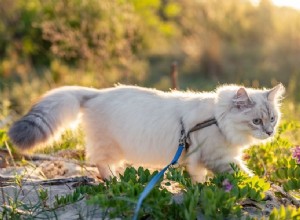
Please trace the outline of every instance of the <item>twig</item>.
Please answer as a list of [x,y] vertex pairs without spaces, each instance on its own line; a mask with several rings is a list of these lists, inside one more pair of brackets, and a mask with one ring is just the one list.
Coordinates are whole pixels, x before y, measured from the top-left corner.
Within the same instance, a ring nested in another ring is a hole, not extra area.
[[33,155],[28,155],[24,154],[23,156],[26,160],[37,161],[41,160],[56,161],[61,161],[68,162],[80,165],[84,165],[88,166],[95,167],[95,165],[84,161],[80,161],[73,159],[68,159],[61,157],[50,156],[41,154]]
[[[41,154],[32,155],[20,153],[16,153],[13,155],[9,148],[7,150],[1,149],[0,150],[0,157],[1,155],[1,154],[5,156],[5,155],[9,154],[11,158],[18,158],[18,159],[23,157],[25,160],[36,161],[42,160],[49,161],[61,161],[73,163],[79,165],[83,165],[93,167],[95,167],[95,165],[84,161],[80,161],[73,159],[67,159],[62,157],[58,157]],[[15,167],[16,167],[15,162],[13,162]]]
[[290,200],[291,200],[293,205],[295,205],[298,209],[300,206],[300,201],[296,199],[287,192],[286,191],[285,192],[283,188],[277,185],[273,184],[271,184],[271,187],[276,191],[280,193]]
[[55,179],[45,180],[29,182],[25,182],[25,185],[60,185],[68,183],[83,183],[81,184],[93,183],[95,180],[92,178],[85,176],[81,177],[77,177],[65,178]]
[[5,145],[9,154],[10,158],[11,157],[14,167],[16,168],[16,164],[14,160],[14,158],[11,151],[9,146],[8,145],[6,141],[5,140]]
[[260,210],[263,210],[263,206],[259,203],[255,201],[250,199],[247,199],[243,201],[239,204],[242,205],[244,207],[254,207]]
[[[53,179],[47,180],[29,181],[24,181],[23,180],[22,185],[62,185],[68,183],[76,183],[87,184],[94,183],[95,181],[94,179],[86,176],[82,176],[84,177],[75,177],[67,178]],[[1,177],[0,175],[0,179],[5,179],[6,181],[7,182],[2,182],[2,186],[13,185],[15,185],[15,182],[13,178],[9,178]]]

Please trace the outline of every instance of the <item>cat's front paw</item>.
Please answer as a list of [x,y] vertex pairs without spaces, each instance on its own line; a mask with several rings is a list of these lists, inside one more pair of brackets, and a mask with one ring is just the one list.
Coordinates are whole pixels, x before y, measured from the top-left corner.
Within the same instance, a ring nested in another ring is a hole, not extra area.
[[192,177],[191,175],[192,183],[204,183],[206,180],[206,175],[193,175]]

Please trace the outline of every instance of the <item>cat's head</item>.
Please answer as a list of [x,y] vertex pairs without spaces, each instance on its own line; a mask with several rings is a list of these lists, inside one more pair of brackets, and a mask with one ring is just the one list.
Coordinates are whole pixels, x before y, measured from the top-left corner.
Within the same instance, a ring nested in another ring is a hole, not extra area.
[[220,125],[221,130],[224,130],[228,139],[236,143],[244,143],[253,142],[256,140],[264,140],[274,136],[278,124],[281,116],[279,106],[280,108],[280,101],[285,90],[282,84],[280,84],[269,90],[259,90],[235,86],[225,86],[218,90],[218,107],[215,113]]

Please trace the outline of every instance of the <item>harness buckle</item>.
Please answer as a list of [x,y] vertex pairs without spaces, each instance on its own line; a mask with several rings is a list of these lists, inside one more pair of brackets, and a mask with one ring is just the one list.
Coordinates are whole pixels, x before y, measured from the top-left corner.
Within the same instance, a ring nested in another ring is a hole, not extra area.
[[187,138],[187,136],[184,126],[182,119],[180,120],[181,126],[181,135],[179,141],[179,145],[183,145],[181,146],[185,147]]
[[182,137],[179,139],[179,145],[184,145],[185,147],[186,139],[187,139],[185,135],[186,134],[180,136]]

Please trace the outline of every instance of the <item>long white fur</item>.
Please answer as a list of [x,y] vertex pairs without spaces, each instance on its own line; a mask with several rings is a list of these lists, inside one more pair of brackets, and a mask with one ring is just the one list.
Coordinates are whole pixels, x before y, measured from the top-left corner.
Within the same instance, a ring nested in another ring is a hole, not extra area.
[[[55,134],[77,118],[78,114],[82,112],[82,123],[86,137],[86,151],[88,159],[98,166],[100,174],[106,178],[115,173],[123,161],[138,165],[161,167],[169,163],[177,150],[181,127],[180,120],[182,120],[186,130],[203,121],[215,117],[218,122],[218,126],[212,125],[191,134],[191,145],[188,152],[193,152],[183,162],[187,164],[187,168],[194,181],[204,181],[207,169],[216,172],[231,171],[229,163],[237,163],[244,171],[251,174],[240,158],[243,149],[251,145],[267,140],[272,136],[266,135],[264,131],[256,128],[250,129],[249,124],[254,118],[263,117],[269,127],[264,129],[275,130],[280,118],[279,99],[285,89],[280,85],[270,90],[264,90],[244,89],[236,85],[227,85],[218,88],[215,92],[205,93],[183,92],[176,91],[166,92],[134,86],[120,86],[99,90],[73,86],[59,88],[49,92],[33,108],[42,109]],[[275,123],[267,122],[268,115],[263,114],[265,105],[268,110],[277,118]],[[243,102],[245,98],[250,102],[249,106],[241,107],[234,104]],[[12,131],[10,135],[13,142],[17,135]],[[43,127],[42,120],[37,122]],[[17,145],[22,146],[20,140]]]

